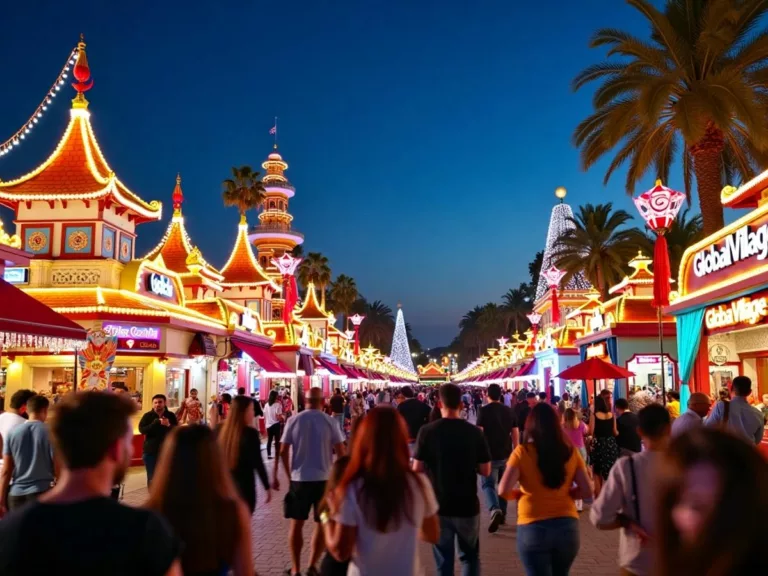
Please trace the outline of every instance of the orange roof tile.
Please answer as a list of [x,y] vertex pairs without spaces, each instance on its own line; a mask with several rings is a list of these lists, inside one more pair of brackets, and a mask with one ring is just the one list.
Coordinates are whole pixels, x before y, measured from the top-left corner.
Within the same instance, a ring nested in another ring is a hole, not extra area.
[[162,205],[156,201],[147,203],[132,192],[116,178],[103,156],[94,135],[90,122],[90,114],[85,107],[75,105],[71,111],[71,118],[66,130],[56,149],[46,161],[33,171],[17,179],[4,182],[0,181],[0,203],[12,207],[19,202],[33,200],[103,199],[108,197],[145,219],[160,220]]
[[235,244],[228,260],[220,272],[223,277],[222,286],[271,284],[276,288],[273,282],[265,273],[255,258],[247,237],[247,223],[243,215],[239,225]]
[[227,320],[225,316],[225,311],[217,298],[216,300],[204,301],[187,301],[186,306],[191,309],[208,317],[226,324]]
[[307,287],[305,299],[300,309],[294,315],[302,320],[326,320],[329,318],[330,314],[322,309],[317,299],[315,288],[313,283],[309,283]]

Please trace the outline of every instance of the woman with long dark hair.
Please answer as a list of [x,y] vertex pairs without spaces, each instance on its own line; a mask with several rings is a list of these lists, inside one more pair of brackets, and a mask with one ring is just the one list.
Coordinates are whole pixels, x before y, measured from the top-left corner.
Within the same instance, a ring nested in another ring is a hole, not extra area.
[[599,495],[602,485],[607,479],[611,469],[619,457],[619,448],[615,438],[618,434],[616,420],[603,396],[599,395],[595,400],[594,411],[589,420],[589,434],[593,436],[593,441],[591,453],[591,461],[595,486],[595,498]]
[[237,576],[252,576],[254,572],[251,554],[250,518],[245,505],[239,497],[227,471],[213,432],[206,426],[175,427],[164,442],[151,487],[147,506],[163,515],[183,542],[182,567],[185,576],[222,576],[232,571]]
[[272,389],[269,394],[267,404],[264,410],[265,424],[268,436],[267,443],[267,455],[270,460],[272,457],[271,448],[274,439],[275,447],[275,454],[279,457],[280,447],[280,440],[281,426],[284,419],[282,408],[282,403],[278,401],[278,390]]
[[232,474],[236,487],[252,514],[256,506],[255,472],[257,473],[266,491],[266,502],[271,501],[271,493],[267,473],[261,455],[261,441],[258,431],[253,427],[255,416],[255,412],[253,400],[246,396],[236,396],[233,400],[227,417],[220,429],[218,435],[218,440],[225,458],[225,464]]
[[[539,403],[532,408],[526,420],[525,431],[526,442],[518,445],[511,455],[499,487],[499,494],[507,500],[518,499],[517,545],[519,554],[527,576],[564,576],[568,573],[580,547],[578,516],[574,500],[590,497],[592,493],[583,459],[564,435],[559,416],[553,407],[545,403]],[[520,490],[514,489],[519,480]],[[571,488],[575,481],[577,488]]]
[[748,576],[766,573],[765,553],[766,549],[765,521],[768,516],[768,463],[753,446],[722,430],[699,427],[673,439],[663,458],[658,477],[657,559],[659,576]]
[[351,558],[348,575],[409,575],[418,573],[417,536],[426,542],[437,543],[439,534],[438,505],[430,482],[423,476],[411,471],[407,428],[401,415],[390,406],[378,406],[360,421],[359,427],[352,439],[349,463],[337,487],[326,499],[331,513],[321,515],[329,552],[340,561]]

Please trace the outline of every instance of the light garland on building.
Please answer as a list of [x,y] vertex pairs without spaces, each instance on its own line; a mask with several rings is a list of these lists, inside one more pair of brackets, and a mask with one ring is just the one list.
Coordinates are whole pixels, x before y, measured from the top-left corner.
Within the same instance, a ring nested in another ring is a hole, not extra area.
[[63,350],[81,350],[85,345],[85,341],[64,338],[34,335],[0,331],[0,349],[47,349],[57,353]]
[[391,360],[393,364],[410,373],[415,375],[416,371],[413,365],[411,353],[409,347],[406,328],[402,308],[398,304],[398,309],[390,356]]
[[70,68],[75,64],[78,52],[76,47],[71,53],[56,80],[51,87],[45,97],[27,121],[8,139],[0,144],[0,157],[8,154],[13,149],[19,146],[21,143],[43,116],[45,112],[64,84],[69,72]]

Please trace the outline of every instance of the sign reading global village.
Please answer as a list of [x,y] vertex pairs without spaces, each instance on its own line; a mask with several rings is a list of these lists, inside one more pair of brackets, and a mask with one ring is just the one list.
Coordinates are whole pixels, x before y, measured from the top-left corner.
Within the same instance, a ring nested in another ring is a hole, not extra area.
[[110,336],[117,338],[117,348],[123,350],[149,351],[160,350],[161,331],[158,327],[146,326],[126,325],[109,323],[103,325],[104,332]]

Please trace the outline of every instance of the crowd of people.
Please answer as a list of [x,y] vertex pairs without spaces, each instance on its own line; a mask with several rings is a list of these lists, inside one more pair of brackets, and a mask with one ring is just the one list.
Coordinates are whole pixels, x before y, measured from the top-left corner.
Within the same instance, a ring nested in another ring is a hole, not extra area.
[[[600,530],[620,530],[618,566],[624,575],[736,575],[761,573],[764,518],[768,517],[768,464],[754,447],[763,438],[763,413],[746,401],[752,389],[748,377],[733,380],[732,397],[712,405],[707,395],[692,393],[686,410],[650,401],[635,412],[632,400],[616,399],[606,389],[584,408],[566,393],[560,398],[530,390],[506,391],[494,383],[484,391],[445,384],[437,388],[404,387],[324,396],[321,388],[312,388],[296,413],[274,390],[263,404],[245,393],[213,400],[207,412],[194,392],[176,413],[169,411],[163,396],[157,394],[139,423],[150,495],[145,507],[124,507],[114,496],[132,458],[134,404],[126,394],[89,392],[66,395],[53,407],[47,398],[26,390],[15,393],[0,418],[3,461],[0,484],[0,575],[42,574],[253,575],[252,516],[257,504],[257,480],[268,503],[283,487],[283,513],[289,521],[287,554],[291,559],[287,574],[362,575],[422,574],[417,542],[431,544],[437,575],[453,575],[457,556],[464,576],[480,575],[481,492],[490,516],[487,532],[496,533],[515,512],[517,554],[528,576],[567,575],[580,549],[580,513],[590,501],[589,520]],[[274,454],[271,470],[264,464],[257,415],[265,418],[268,459]],[[309,545],[309,565],[301,566],[305,524],[311,515],[314,528]]]

